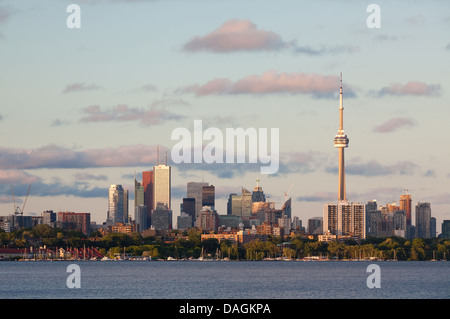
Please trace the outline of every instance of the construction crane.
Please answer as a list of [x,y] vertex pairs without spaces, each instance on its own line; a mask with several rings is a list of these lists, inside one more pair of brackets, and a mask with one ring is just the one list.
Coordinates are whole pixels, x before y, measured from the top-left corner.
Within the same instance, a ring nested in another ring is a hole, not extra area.
[[24,212],[25,207],[29,194],[31,186],[31,183],[28,188],[27,194],[25,200],[23,204],[22,208],[21,210],[19,206],[16,206],[15,196],[14,193],[14,189],[12,185],[11,184],[11,189],[13,201],[14,207],[14,214],[17,215],[23,215],[23,210]]

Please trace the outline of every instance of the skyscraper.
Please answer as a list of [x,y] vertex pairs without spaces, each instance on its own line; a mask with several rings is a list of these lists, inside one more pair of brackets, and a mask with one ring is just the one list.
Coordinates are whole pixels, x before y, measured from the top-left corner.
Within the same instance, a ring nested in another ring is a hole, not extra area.
[[189,216],[191,217],[191,223],[190,227],[193,227],[194,223],[195,225],[196,215],[196,211],[195,213],[196,205],[195,198],[183,198],[182,208],[182,212],[183,212]]
[[344,134],[343,123],[343,100],[342,77],[341,73],[340,84],[340,95],[339,118],[339,129],[337,134],[334,139],[334,147],[339,149],[338,160],[338,200],[337,204],[329,203],[324,205],[323,214],[323,231],[325,232],[329,231],[331,234],[341,236],[357,236],[364,239],[366,235],[365,221],[366,223],[365,205],[360,203],[349,203],[346,196],[345,173],[344,148],[348,148],[349,138]]
[[404,210],[406,214],[406,226],[410,226],[411,224],[411,195],[406,194],[402,194],[401,196],[400,194],[400,210]]
[[215,189],[214,185],[210,185],[208,186],[203,186],[202,189],[202,207],[205,206],[209,206],[213,208],[214,210],[215,204]]
[[159,201],[157,207],[153,210],[152,211],[152,217],[151,215],[152,223],[152,227],[156,230],[171,230],[173,221],[172,210],[168,209],[166,205],[160,202]]
[[109,188],[108,211],[108,220],[109,224],[113,225],[116,223],[124,223],[124,198],[125,198],[124,194],[124,190],[122,186],[113,184]]
[[147,219],[150,224],[151,222],[151,211],[153,208],[153,194],[154,176],[153,171],[144,171],[142,174],[143,179],[142,181],[142,185],[144,193],[144,204],[142,205],[146,206],[147,210]]
[[123,203],[123,223],[129,223],[129,190],[124,188],[123,192],[124,196]]
[[427,203],[421,203],[419,202],[416,206],[416,237],[419,238],[430,238],[431,236],[431,207],[430,203],[426,202]]
[[154,180],[153,189],[153,210],[155,210],[158,204],[164,204],[170,211],[171,207],[171,167],[164,164],[160,164],[153,167],[153,176]]
[[443,220],[443,221],[441,225],[441,234],[442,238],[450,238],[450,220]]
[[194,198],[195,200],[195,216],[198,216],[198,214],[202,208],[202,196],[203,186],[207,186],[210,184],[206,182],[188,182],[187,185],[187,197],[190,198]]
[[140,206],[144,206],[145,205],[144,198],[144,193],[145,195],[143,181],[142,183],[138,181],[137,180],[135,175],[134,183],[135,181],[134,194],[134,202],[135,208]]
[[266,199],[263,190],[262,192],[262,187],[259,186],[259,178],[256,180],[257,184],[254,188],[253,192],[252,193],[252,202],[265,202]]

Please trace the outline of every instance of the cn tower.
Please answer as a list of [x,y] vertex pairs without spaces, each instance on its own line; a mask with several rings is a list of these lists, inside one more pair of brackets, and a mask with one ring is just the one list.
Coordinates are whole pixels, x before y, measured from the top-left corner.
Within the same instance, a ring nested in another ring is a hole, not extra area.
[[342,78],[342,72],[340,78],[340,94],[339,117],[339,129],[337,134],[334,139],[334,147],[339,148],[339,171],[338,175],[339,179],[338,184],[338,203],[347,203],[345,181],[345,171],[344,152],[344,148],[348,148],[349,140],[344,133],[343,126],[343,101]]

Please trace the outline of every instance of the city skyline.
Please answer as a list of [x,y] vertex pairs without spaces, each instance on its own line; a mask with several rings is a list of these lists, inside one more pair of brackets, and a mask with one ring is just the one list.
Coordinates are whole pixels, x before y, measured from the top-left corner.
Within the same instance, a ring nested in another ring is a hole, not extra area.
[[[241,187],[252,189],[258,178],[267,197],[281,207],[286,191],[292,199],[292,214],[305,221],[321,215],[324,202],[336,201],[336,180],[338,173],[335,150],[330,145],[329,136],[335,132],[339,74],[343,73],[346,98],[346,130],[352,138],[352,146],[346,154],[347,197],[362,204],[375,199],[382,205],[397,200],[408,190],[414,208],[417,202],[429,202],[439,225],[450,215],[450,170],[447,166],[449,135],[445,131],[449,97],[448,88],[450,41],[445,31],[450,25],[449,4],[438,1],[409,3],[381,1],[381,29],[369,29],[366,24],[368,3],[331,1],[314,4],[299,1],[261,2],[257,9],[249,2],[213,2],[191,1],[187,4],[168,1],[77,1],[81,8],[81,30],[68,29],[65,23],[69,1],[43,3],[0,1],[0,58],[7,62],[0,77],[2,104],[0,112],[0,179],[2,216],[13,213],[11,184],[18,202],[24,200],[30,183],[31,188],[24,212],[38,215],[45,210],[89,212],[93,221],[101,223],[106,219],[109,184],[120,184],[129,190],[131,209],[134,172],[148,171],[158,163],[156,148],[161,145],[170,150],[174,145],[169,132],[178,127],[192,128],[193,120],[203,120],[204,127],[280,128],[280,169],[276,175],[261,175],[257,164],[174,164],[167,158],[172,170],[172,201],[174,220],[179,214],[178,206],[186,195],[186,183],[206,181],[215,187],[217,212],[224,215],[229,193],[240,193]],[[233,30],[237,30],[244,41],[235,41]]]

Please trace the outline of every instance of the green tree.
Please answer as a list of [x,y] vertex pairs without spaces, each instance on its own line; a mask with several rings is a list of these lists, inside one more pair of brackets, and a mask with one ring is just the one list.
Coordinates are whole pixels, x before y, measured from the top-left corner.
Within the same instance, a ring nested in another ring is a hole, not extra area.
[[425,258],[425,252],[424,248],[425,244],[424,240],[421,238],[415,238],[412,243],[411,248],[410,256],[411,260],[424,260]]

